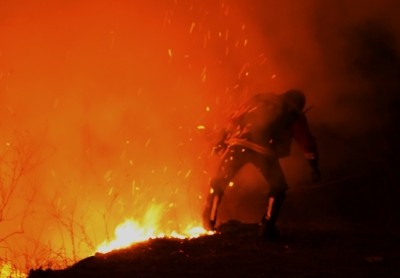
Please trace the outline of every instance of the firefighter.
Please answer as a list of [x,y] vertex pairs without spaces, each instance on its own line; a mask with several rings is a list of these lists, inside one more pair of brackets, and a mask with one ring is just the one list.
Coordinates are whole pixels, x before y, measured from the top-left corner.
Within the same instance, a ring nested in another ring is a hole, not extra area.
[[276,239],[279,235],[276,224],[281,207],[286,196],[288,186],[278,159],[289,155],[291,142],[293,138],[304,153],[312,169],[312,177],[314,182],[318,180],[320,176],[318,165],[318,155],[315,137],[311,134],[303,110],[306,101],[303,93],[298,90],[290,90],[282,94],[266,93],[255,95],[232,115],[228,124],[223,133],[223,138],[213,150],[221,155],[222,160],[217,173],[210,182],[211,189],[203,212],[203,224],[206,229],[214,231],[219,206],[221,202],[224,191],[238,171],[247,163],[251,163],[258,169],[270,186],[267,209],[262,217],[259,235],[265,239]]

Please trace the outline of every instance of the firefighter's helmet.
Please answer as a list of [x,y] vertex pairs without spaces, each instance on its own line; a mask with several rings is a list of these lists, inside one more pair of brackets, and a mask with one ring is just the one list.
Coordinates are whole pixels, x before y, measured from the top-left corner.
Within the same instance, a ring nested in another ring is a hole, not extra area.
[[293,89],[285,92],[283,95],[289,104],[291,106],[295,108],[296,110],[301,111],[304,109],[305,104],[306,100],[305,96],[303,92],[299,90],[295,90]]

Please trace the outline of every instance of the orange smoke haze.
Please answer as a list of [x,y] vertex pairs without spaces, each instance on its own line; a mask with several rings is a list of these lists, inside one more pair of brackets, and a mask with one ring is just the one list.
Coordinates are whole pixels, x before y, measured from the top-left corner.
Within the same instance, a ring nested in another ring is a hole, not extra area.
[[[245,92],[249,62],[256,64],[270,76],[266,55],[249,29],[249,24],[237,6],[226,3],[184,3],[180,1],[168,1],[160,5],[150,1],[142,4],[131,1],[102,1],[95,4],[88,1],[17,1],[1,3],[1,80],[1,143],[3,154],[3,170],[8,178],[3,181],[3,191],[7,191],[11,197],[2,213],[0,237],[9,248],[4,250],[3,258],[12,258],[15,264],[28,267],[38,267],[46,264],[54,268],[92,254],[100,243],[113,238],[115,228],[127,219],[134,219],[140,222],[145,214],[155,206],[160,215],[154,215],[162,229],[180,232],[187,226],[200,223],[202,200],[211,171],[210,147],[220,127],[216,116],[226,115]],[[12,163],[16,153],[22,162],[18,167]],[[15,174],[15,167],[22,171]],[[13,182],[16,174],[19,182]]]
[[[203,199],[217,159],[209,157],[223,120],[244,98],[261,90],[279,92],[292,88],[300,88],[306,92],[309,103],[316,106],[309,114],[310,124],[343,122],[355,112],[346,104],[337,114],[337,99],[353,90],[361,94],[364,82],[350,72],[344,72],[346,43],[342,30],[371,18],[391,27],[397,18],[383,15],[388,6],[397,7],[395,1],[370,1],[363,10],[342,1],[324,5],[317,1],[185,1],[179,0],[157,1],[16,1],[0,1],[0,139],[2,202],[0,224],[0,258],[10,259],[21,268],[60,267],[92,254],[101,242],[112,239],[115,228],[127,219],[140,220],[152,208],[162,206],[161,226],[165,230],[183,231],[188,225],[199,224]],[[342,14],[341,21],[335,20],[338,14]]]

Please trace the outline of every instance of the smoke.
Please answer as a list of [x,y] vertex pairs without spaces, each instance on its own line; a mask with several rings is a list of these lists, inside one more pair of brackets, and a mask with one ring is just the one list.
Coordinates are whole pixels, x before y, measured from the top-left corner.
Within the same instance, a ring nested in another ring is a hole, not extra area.
[[[91,254],[102,241],[112,239],[114,228],[128,218],[140,221],[152,206],[163,207],[161,220],[165,230],[183,231],[186,225],[200,225],[200,211],[208,180],[211,174],[213,161],[209,159],[210,146],[218,131],[218,115],[226,115],[235,104],[233,100],[241,97],[244,85],[238,80],[239,70],[245,71],[246,56],[242,51],[248,48],[245,25],[238,11],[231,11],[226,3],[180,3],[173,1],[160,5],[152,2],[130,3],[123,1],[97,3],[44,1],[36,4],[20,1],[13,3],[2,3],[1,46],[1,125],[3,153],[2,161],[7,178],[2,181],[2,191],[13,199],[2,209],[1,238],[11,249],[5,249],[4,258],[12,257],[14,263],[27,267],[46,265],[59,267]],[[240,59],[233,59],[235,52],[241,53]],[[18,172],[27,165],[30,170]],[[15,158],[23,163],[15,165]]]
[[[198,222],[204,194],[216,162],[209,154],[224,118],[247,96],[263,91],[281,92],[291,88],[299,88],[306,93],[308,105],[315,105],[308,115],[310,124],[318,135],[322,154],[330,155],[330,136],[353,137],[379,128],[392,121],[392,103],[398,100],[399,78],[399,20],[394,11],[399,10],[398,1],[259,1],[171,1],[160,3],[156,1],[103,1],[95,3],[88,1],[2,1],[0,7],[0,131],[3,154],[24,149],[35,158],[30,161],[31,169],[19,182],[13,197],[16,201],[7,209],[13,220],[9,226],[4,215],[0,222],[3,238],[15,231],[22,232],[7,241],[12,253],[35,258],[31,267],[55,258],[37,250],[61,249],[59,254],[75,259],[89,255],[99,243],[111,236],[114,228],[126,218],[141,218],[152,203],[165,205],[165,225],[179,229],[181,223]],[[290,183],[302,175],[304,169],[287,162],[292,171],[287,175]],[[3,155],[2,163],[13,167],[13,158]],[[331,156],[329,167],[343,157]],[[27,246],[27,253],[18,252]]]

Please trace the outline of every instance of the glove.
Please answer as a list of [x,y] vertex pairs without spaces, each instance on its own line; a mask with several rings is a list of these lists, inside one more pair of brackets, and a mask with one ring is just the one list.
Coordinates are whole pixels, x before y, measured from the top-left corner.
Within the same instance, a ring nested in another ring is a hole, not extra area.
[[312,180],[313,182],[317,182],[318,181],[320,177],[320,173],[318,165],[318,159],[308,159],[309,164],[312,170]]

